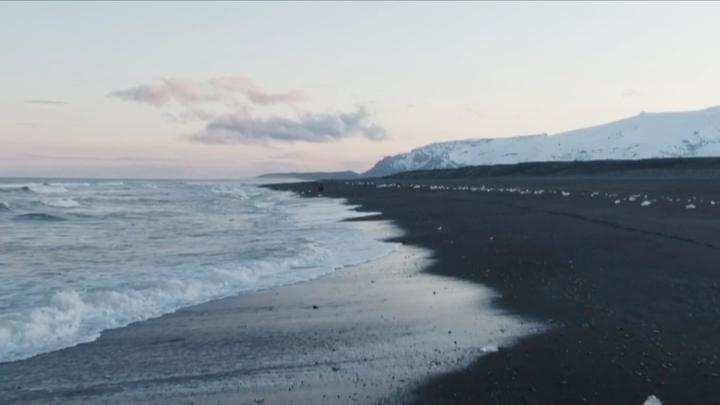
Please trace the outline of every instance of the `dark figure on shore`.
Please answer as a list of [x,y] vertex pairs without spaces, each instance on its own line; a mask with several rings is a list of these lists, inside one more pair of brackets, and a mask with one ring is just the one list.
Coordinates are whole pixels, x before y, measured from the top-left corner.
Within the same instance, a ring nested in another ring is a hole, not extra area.
[[324,188],[324,187],[321,183],[318,188],[318,192],[321,193],[323,192]]

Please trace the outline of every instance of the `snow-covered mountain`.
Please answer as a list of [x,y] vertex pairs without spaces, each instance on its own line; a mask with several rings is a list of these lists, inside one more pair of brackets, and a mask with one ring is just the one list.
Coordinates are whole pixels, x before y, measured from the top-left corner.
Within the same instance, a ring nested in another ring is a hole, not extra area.
[[552,135],[547,134],[483,139],[470,139],[436,143],[417,148],[409,152],[383,158],[363,176],[382,176],[404,171],[459,167],[479,165],[510,164],[535,161],[629,160],[670,157],[705,157],[720,156],[720,105],[699,111],[659,113],[641,113],[636,116],[605,124]]

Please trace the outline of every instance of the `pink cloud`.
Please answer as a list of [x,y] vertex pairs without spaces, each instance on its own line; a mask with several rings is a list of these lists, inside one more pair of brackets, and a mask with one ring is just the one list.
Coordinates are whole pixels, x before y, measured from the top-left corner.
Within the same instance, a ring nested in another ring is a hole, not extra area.
[[282,93],[270,93],[258,87],[248,78],[241,76],[233,76],[212,79],[198,82],[187,78],[170,78],[160,79],[154,83],[141,85],[124,90],[112,91],[109,96],[125,100],[149,104],[158,108],[164,108],[174,102],[205,121],[210,114],[205,109],[208,104],[216,103],[235,109],[242,105],[237,96],[244,96],[250,103],[263,106],[280,103],[294,104],[305,100],[304,94],[297,89]]

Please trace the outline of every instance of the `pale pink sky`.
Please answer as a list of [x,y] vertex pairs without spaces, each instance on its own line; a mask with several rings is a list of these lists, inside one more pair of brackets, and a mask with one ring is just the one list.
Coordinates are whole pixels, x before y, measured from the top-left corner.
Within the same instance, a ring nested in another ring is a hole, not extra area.
[[575,2],[347,3],[145,2],[0,3],[0,8],[0,89],[0,176],[131,177],[244,177],[271,171],[369,169],[377,159],[433,142],[472,137],[494,137],[557,132],[603,123],[642,112],[703,109],[720,103],[720,2]]

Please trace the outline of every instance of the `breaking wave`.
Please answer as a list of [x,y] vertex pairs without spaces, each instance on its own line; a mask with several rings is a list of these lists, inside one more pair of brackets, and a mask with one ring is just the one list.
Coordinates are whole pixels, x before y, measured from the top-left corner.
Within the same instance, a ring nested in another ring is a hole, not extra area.
[[66,193],[68,190],[64,186],[47,183],[8,183],[6,184],[0,184],[0,191],[7,192],[18,191],[33,192],[43,194]]
[[90,187],[90,184],[86,182],[50,182],[52,183],[48,183],[52,186],[59,186],[72,188],[83,187]]
[[65,218],[58,216],[45,213],[28,213],[24,214],[18,215],[14,218],[17,220],[28,221],[62,221],[66,220]]
[[64,208],[71,208],[80,207],[81,205],[80,203],[72,199],[68,198],[60,198],[56,199],[46,199],[40,200],[41,204],[51,207]]
[[[129,180],[121,193],[110,187],[71,188],[67,197],[38,197],[22,193],[9,194],[9,204],[0,204],[0,209],[7,209],[12,203],[14,225],[2,231],[15,243],[7,251],[7,262],[19,266],[22,274],[12,270],[0,272],[0,362],[13,361],[95,340],[105,330],[160,316],[184,307],[234,295],[312,279],[340,268],[378,258],[395,249],[398,245],[371,239],[351,224],[336,221],[359,214],[335,201],[322,199],[308,201],[287,193],[279,193],[235,182],[202,183],[189,185],[178,182],[169,183],[160,191]],[[19,190],[39,183],[0,184],[5,189]]]

